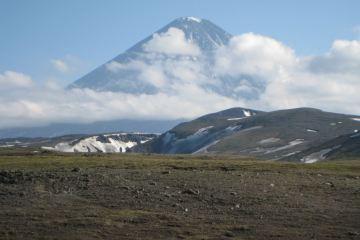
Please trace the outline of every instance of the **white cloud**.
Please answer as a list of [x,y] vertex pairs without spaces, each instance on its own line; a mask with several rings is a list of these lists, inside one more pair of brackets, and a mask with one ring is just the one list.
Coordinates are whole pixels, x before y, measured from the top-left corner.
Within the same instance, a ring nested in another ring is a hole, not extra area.
[[352,40],[354,41],[342,40],[335,40],[329,52],[324,55],[320,56],[311,57],[307,59],[309,66],[310,70],[314,72],[323,73],[332,73],[355,74],[360,75],[360,41]]
[[110,71],[114,73],[115,73],[125,68],[126,68],[126,64],[124,64],[114,61],[111,62],[106,64],[106,68]]
[[2,74],[0,74],[0,90],[15,88],[28,88],[32,86],[33,84],[31,77],[24,74],[12,71],[6,71]]
[[148,52],[160,53],[174,55],[185,55],[196,56],[200,54],[200,50],[198,46],[192,42],[187,40],[185,37],[185,33],[181,29],[170,27],[167,32],[158,34],[159,33],[155,33],[150,41],[143,45],[143,49]]
[[[23,74],[8,71],[0,75],[0,89],[12,87],[12,91],[0,91],[0,128],[12,126],[20,126],[58,122],[86,122],[124,118],[160,119],[192,118],[203,114],[237,106],[268,110],[298,107],[314,107],[326,110],[360,115],[360,41],[336,40],[327,53],[316,56],[300,57],[290,48],[277,40],[264,36],[250,33],[234,37],[227,46],[221,47],[215,54],[214,65],[208,66],[209,62],[206,57],[199,53],[196,57],[183,55],[168,58],[158,54],[148,53],[143,61],[132,61],[125,64],[116,62],[109,63],[106,68],[113,73],[126,70],[135,71],[137,80],[154,85],[159,91],[153,94],[131,94],[107,92],[97,92],[87,89],[61,90],[53,81],[43,86],[34,86],[30,77]],[[264,88],[259,91],[258,98],[234,97],[232,92],[252,93],[254,86],[249,84],[249,80],[264,79]],[[230,93],[219,93],[215,89],[224,90],[224,86],[219,76],[226,75],[241,81],[231,81]],[[250,79],[243,79],[244,75]]]
[[138,73],[137,77],[139,81],[142,81],[147,82],[153,85],[153,86],[161,88],[162,87],[166,84],[166,77],[163,72],[163,69],[155,64],[154,63],[150,64],[145,63],[141,61],[133,61],[126,64],[124,64],[114,61],[112,61],[106,65],[107,69],[112,72],[115,73],[122,70],[129,70],[134,71]]
[[190,118],[204,114],[212,111],[230,107],[236,104],[237,102],[226,97],[214,94],[194,85],[189,84],[187,85],[179,85],[178,94],[172,94],[160,93],[152,95],[143,94],[137,95],[109,92],[97,92],[87,89],[81,89],[65,90],[39,86],[31,91],[25,91],[21,89],[0,95],[0,117],[0,128],[19,126],[40,125],[52,122],[89,122],[103,120],[109,120],[122,118],[153,119],[167,119]]
[[69,72],[70,71],[70,67],[68,65],[64,60],[58,59],[52,59],[51,62],[54,68],[58,71],[65,74]]
[[360,89],[360,41],[335,40],[328,52],[323,55],[317,56],[298,58],[298,64],[293,67],[287,67],[281,72],[270,79],[265,91],[261,96],[257,104],[263,107],[267,106],[271,109],[302,107],[306,106],[310,107],[314,107],[330,111],[354,114],[360,114],[360,96],[358,93]]
[[191,83],[199,85],[202,83],[208,83],[212,81],[205,75],[204,61],[198,61],[199,57],[196,58],[187,56],[179,56],[175,58],[165,58],[160,55],[147,54],[149,55],[143,56],[146,60],[134,60],[127,63],[121,63],[114,61],[111,62],[106,65],[107,70],[113,73],[125,72],[128,73],[135,74],[136,81],[141,81],[152,85],[163,92],[167,92],[174,88],[174,84],[182,84]]
[[232,37],[228,45],[220,47],[215,57],[215,69],[218,74],[235,76],[240,74],[259,75],[263,77],[267,77],[270,75],[278,74],[285,69],[293,67],[297,62],[297,60],[292,49],[284,45],[275,39],[251,33],[241,35]]

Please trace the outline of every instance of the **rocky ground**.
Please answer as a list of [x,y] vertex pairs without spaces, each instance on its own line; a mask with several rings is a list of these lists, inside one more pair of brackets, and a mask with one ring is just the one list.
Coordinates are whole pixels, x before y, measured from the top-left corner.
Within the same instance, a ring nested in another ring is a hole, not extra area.
[[119,155],[72,155],[48,153],[26,154],[13,152],[0,155],[0,239],[268,239],[360,239],[360,161],[348,161],[321,163],[309,165],[301,164],[255,161],[248,159],[236,159],[228,157],[137,155],[133,154]]

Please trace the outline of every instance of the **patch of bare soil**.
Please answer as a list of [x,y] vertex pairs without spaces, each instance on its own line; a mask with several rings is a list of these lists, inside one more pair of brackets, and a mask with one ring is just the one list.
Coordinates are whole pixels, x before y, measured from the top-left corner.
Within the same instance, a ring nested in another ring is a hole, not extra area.
[[360,173],[329,171],[318,168],[314,170],[279,167],[272,169],[250,168],[229,166],[225,160],[222,167],[204,168],[191,164],[178,166],[174,164],[160,168],[103,166],[93,167],[56,167],[49,169],[38,168],[24,169],[0,169],[0,239],[265,239],[360,239]]

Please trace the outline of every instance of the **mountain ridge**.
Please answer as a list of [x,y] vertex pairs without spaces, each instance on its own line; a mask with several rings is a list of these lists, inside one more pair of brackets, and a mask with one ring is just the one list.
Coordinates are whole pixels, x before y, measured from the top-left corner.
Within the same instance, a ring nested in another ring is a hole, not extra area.
[[147,120],[125,119],[117,119],[119,120],[99,121],[91,123],[53,123],[49,125],[36,127],[21,127],[0,129],[0,140],[6,138],[18,138],[22,137],[33,138],[40,137],[49,138],[75,134],[81,134],[86,135],[116,132],[136,132],[157,133],[161,133],[184,121],[184,119],[166,120]]
[[[297,156],[296,161],[305,156],[306,150],[316,146],[320,146],[331,140],[344,135],[353,133],[360,130],[360,121],[357,121],[357,116],[327,112],[318,109],[310,108],[297,108],[267,112],[245,109],[256,113],[246,117],[239,115],[235,119],[233,114],[231,118],[221,117],[223,111],[216,113],[206,115],[191,121],[180,124],[151,141],[134,149],[140,151],[167,154],[216,154],[237,155],[255,157],[262,159],[281,160],[291,159],[292,155]],[[241,112],[244,108],[234,108]],[[316,161],[325,159],[318,158]],[[304,154],[298,154],[304,151]],[[231,111],[232,109],[224,111]]]
[[0,147],[44,147],[49,150],[64,152],[125,152],[167,154],[224,155],[232,155],[255,158],[265,160],[277,160],[310,163],[347,157],[358,157],[360,153],[360,116],[328,112],[312,108],[301,108],[278,110],[269,112],[237,107],[201,116],[193,120],[181,123],[160,135],[133,133],[113,133],[92,135],[69,135],[52,138],[30,138],[0,139]]

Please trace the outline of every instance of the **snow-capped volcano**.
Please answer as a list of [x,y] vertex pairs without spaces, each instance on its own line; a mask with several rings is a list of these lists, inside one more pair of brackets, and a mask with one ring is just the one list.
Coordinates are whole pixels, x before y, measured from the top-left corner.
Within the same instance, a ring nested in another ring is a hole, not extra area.
[[202,90],[229,97],[236,98],[240,97],[245,98],[256,98],[263,89],[262,82],[249,76],[232,77],[226,74],[219,74],[214,71],[215,67],[215,63],[216,51],[229,43],[233,36],[208,20],[202,19],[195,17],[181,17],[173,21],[127,50],[70,85],[69,88],[87,88],[99,91],[106,91],[121,92],[131,94],[146,94],[169,93],[179,91],[180,86],[194,85]]
[[[164,27],[154,33],[150,36],[141,41],[126,51],[126,53],[132,52],[136,52],[140,53],[144,51],[144,46],[154,38],[154,36],[168,33],[170,29],[175,28],[181,30],[184,34],[186,40],[195,44],[203,51],[209,51],[214,50],[220,46],[227,44],[232,35],[228,33],[224,30],[219,27],[208,20],[198,18],[194,17],[182,17],[176,19]],[[121,54],[113,59],[115,60],[121,60]]]

